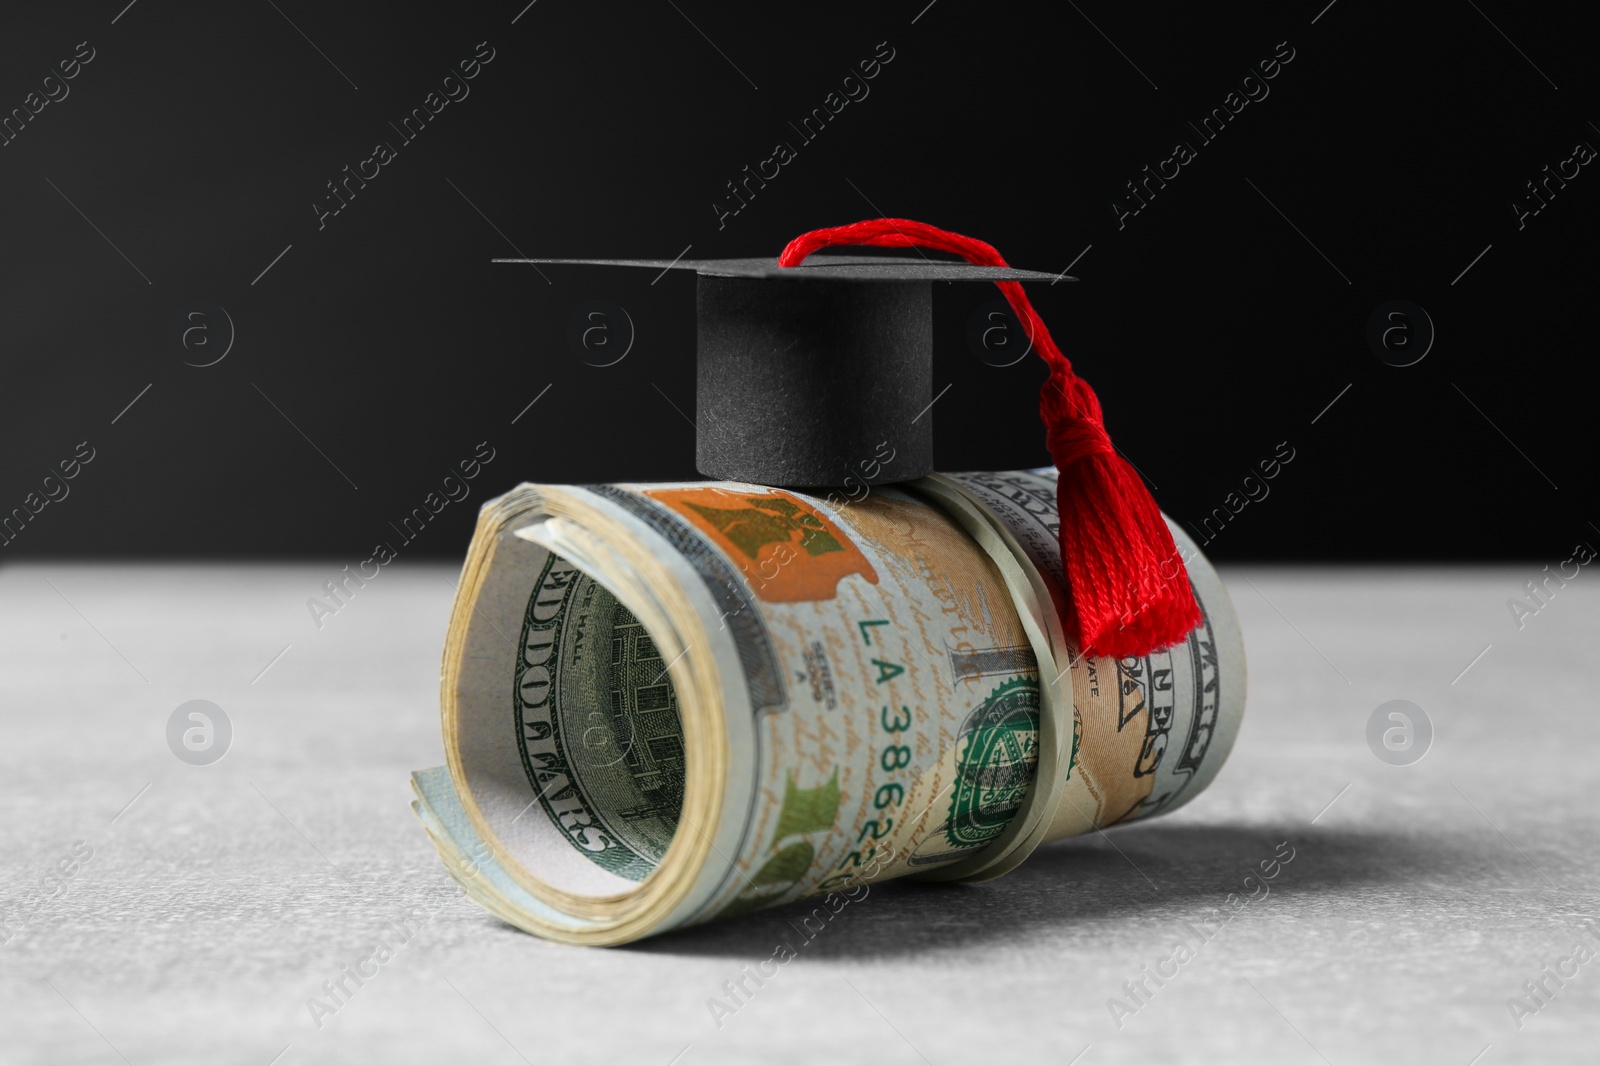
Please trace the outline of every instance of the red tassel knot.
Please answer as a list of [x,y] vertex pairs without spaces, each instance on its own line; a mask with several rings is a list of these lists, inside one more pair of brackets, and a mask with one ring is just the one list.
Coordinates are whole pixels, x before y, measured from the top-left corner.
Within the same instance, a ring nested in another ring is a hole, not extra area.
[[[1058,486],[1062,552],[1070,601],[1062,624],[1083,657],[1137,658],[1182,641],[1203,619],[1169,529],[1139,475],[1116,451],[1105,430],[1099,401],[1090,386],[1076,375],[1017,281],[997,282],[1050,373],[1039,397],[1048,450],[1060,474]],[[878,219],[808,232],[789,242],[778,259],[780,267],[794,267],[819,248],[838,245],[929,248],[954,254],[976,265],[1007,266],[997,250],[987,243],[910,220]]]

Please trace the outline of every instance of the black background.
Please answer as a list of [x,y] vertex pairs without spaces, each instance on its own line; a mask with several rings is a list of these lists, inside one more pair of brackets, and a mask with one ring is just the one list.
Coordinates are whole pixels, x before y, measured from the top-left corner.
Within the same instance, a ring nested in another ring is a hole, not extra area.
[[[362,556],[485,440],[496,457],[406,552],[459,556],[480,502],[522,480],[572,482],[693,477],[693,280],[593,274],[490,264],[492,256],[772,256],[797,232],[883,214],[916,218],[991,241],[1015,264],[1082,278],[1029,290],[1061,346],[1102,396],[1112,436],[1150,481],[1164,510],[1192,526],[1285,441],[1296,457],[1206,548],[1216,559],[1561,559],[1595,530],[1591,244],[1600,180],[1590,164],[1520,229],[1510,201],[1582,140],[1597,146],[1593,45],[1570,8],[1459,3],[1013,6],[920,0],[877,5],[715,5],[698,0],[423,5],[113,1],[15,10],[0,38],[0,113],[10,113],[86,40],[94,60],[0,152],[0,514],[11,512],[85,439],[96,458],[0,552],[0,560],[45,556]],[[1035,408],[1041,365],[987,366],[967,348],[967,321],[995,293],[951,285],[936,292],[935,424],[941,469],[1012,468],[1047,462]],[[712,203],[885,40],[895,58],[747,207],[720,227]],[[628,308],[638,339],[617,366],[586,366],[565,342],[573,308],[600,297]],[[1395,298],[1425,307],[1438,337],[1420,364],[1390,367],[1366,343],[1368,316]],[[216,366],[172,343],[172,323],[192,300],[226,307],[237,338]],[[1187,130],[1282,43],[1295,55],[1211,145]],[[409,145],[391,129],[482,42],[495,58]],[[1199,156],[1121,228],[1110,203],[1184,138]],[[381,140],[398,156],[321,229],[313,205]]]

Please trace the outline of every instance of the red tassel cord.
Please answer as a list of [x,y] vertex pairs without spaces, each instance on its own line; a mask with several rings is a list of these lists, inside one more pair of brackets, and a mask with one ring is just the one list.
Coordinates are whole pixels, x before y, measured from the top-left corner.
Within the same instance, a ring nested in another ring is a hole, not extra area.
[[[1049,366],[1049,376],[1040,394],[1040,411],[1049,451],[1060,474],[1058,492],[1062,551],[1070,602],[1064,623],[1068,636],[1084,657],[1135,658],[1181,642],[1203,619],[1173,538],[1140,476],[1115,450],[1105,430],[1099,401],[1090,386],[1076,375],[1017,281],[997,282],[1036,350]],[[982,241],[909,220],[883,218],[808,232],[789,242],[778,259],[779,267],[794,267],[819,248],[842,245],[927,248],[954,254],[975,265],[1002,267],[1008,265],[994,247]]]

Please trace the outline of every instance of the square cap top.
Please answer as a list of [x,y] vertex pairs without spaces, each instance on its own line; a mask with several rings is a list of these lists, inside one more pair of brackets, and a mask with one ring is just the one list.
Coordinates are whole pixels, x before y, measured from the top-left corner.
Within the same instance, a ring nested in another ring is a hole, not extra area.
[[672,269],[696,274],[697,367],[697,467],[709,477],[771,485],[809,486],[911,480],[932,471],[932,421],[933,281],[1000,282],[1075,280],[1038,271],[905,256],[811,255],[794,266],[780,266],[777,258],[684,259],[625,259],[503,258],[493,262],[654,270],[658,279]]
[[1076,281],[1073,277],[1008,267],[979,266],[953,261],[937,261],[905,257],[814,255],[796,266],[780,267],[776,258],[741,258],[696,260],[520,258],[496,258],[492,262],[555,265],[577,265],[689,270],[701,276],[794,280],[817,279],[865,282],[902,281]]

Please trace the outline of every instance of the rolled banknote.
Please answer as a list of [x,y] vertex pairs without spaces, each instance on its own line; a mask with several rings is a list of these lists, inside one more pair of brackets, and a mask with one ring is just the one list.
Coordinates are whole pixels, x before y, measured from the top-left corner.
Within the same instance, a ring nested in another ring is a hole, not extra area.
[[934,475],[913,483],[818,494],[729,482],[521,487],[485,505],[465,564],[444,651],[441,698],[446,766],[414,774],[415,809],[450,871],[482,906],[521,929],[565,942],[613,944],[889,877],[983,880],[1015,867],[1040,843],[1151,816],[1188,802],[1208,785],[1233,744],[1244,706],[1244,654],[1234,610],[1217,575],[1178,526],[1171,527],[1205,618],[1182,644],[1135,660],[1078,659],[1058,623],[1065,600],[1053,470]]

